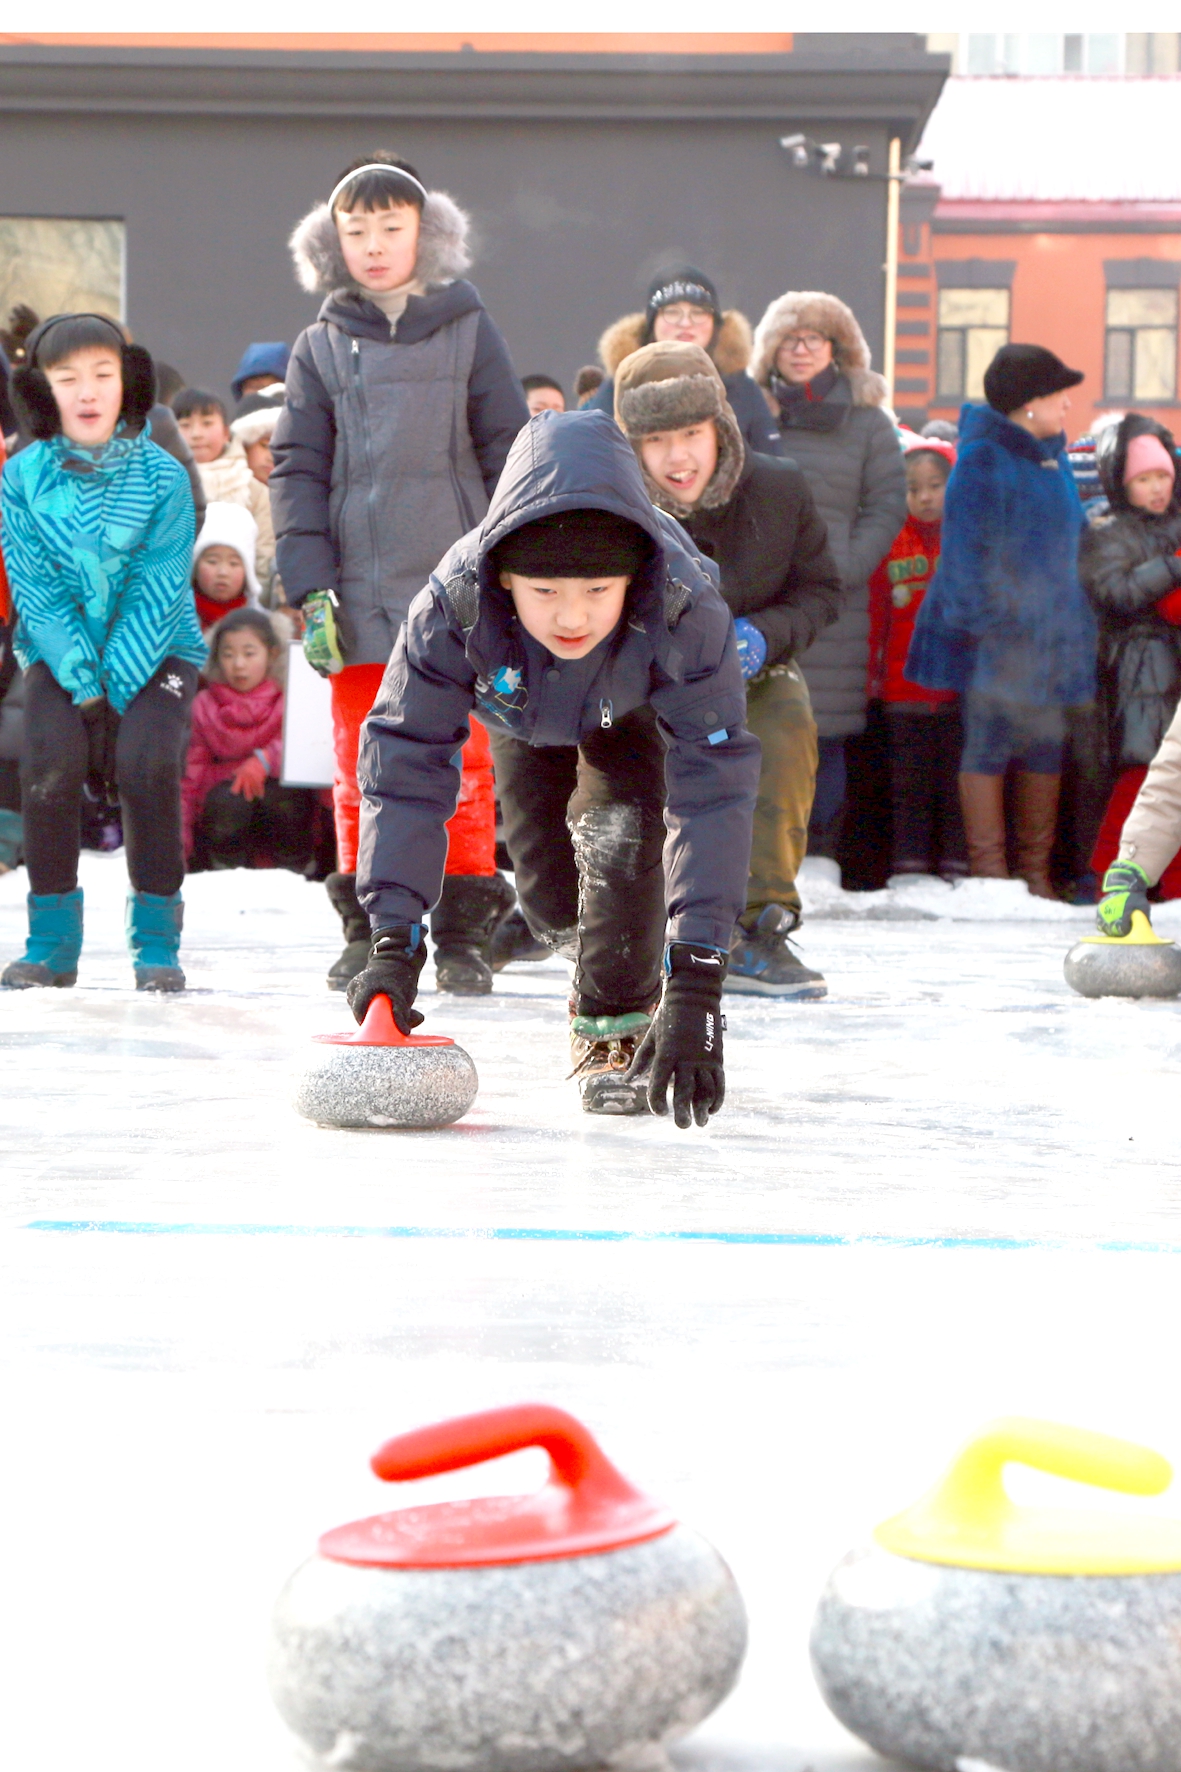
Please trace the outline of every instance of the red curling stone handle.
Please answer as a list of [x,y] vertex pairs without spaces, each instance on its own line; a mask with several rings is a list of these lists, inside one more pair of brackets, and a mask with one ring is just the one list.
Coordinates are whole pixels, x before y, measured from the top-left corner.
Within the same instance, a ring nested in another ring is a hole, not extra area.
[[379,994],[372,999],[361,1027],[349,1032],[313,1035],[317,1043],[363,1046],[413,1048],[452,1046],[456,1043],[449,1037],[433,1035],[403,1035],[394,1019],[390,999],[384,994]]

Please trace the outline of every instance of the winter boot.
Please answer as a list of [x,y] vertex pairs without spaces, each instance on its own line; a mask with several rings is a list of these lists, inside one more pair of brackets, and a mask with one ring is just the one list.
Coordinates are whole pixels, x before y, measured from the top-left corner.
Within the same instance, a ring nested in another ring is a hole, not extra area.
[[430,914],[430,928],[434,954],[437,991],[461,995],[488,995],[493,988],[492,941],[497,926],[515,904],[515,893],[503,876],[498,873],[487,876],[451,875],[444,878],[440,899]]
[[503,919],[495,930],[491,946],[491,963],[493,972],[498,972],[511,963],[541,960],[550,957],[552,950],[548,945],[534,936],[518,907]]
[[1050,879],[1050,860],[1056,833],[1060,780],[1060,775],[1035,772],[1022,772],[1016,780],[1016,834],[1017,842],[1016,875],[1025,881],[1031,894],[1040,898],[1052,899],[1057,897]]
[[83,892],[77,888],[69,893],[44,895],[27,894],[29,932],[24,955],[7,966],[0,978],[0,986],[16,989],[44,986],[68,987],[75,985],[83,932]]
[[960,772],[958,783],[968,850],[970,875],[974,877],[1008,879],[1004,806],[1004,776]]
[[626,1074],[639,1044],[651,1023],[652,1016],[641,1011],[618,1016],[574,1016],[569,1027],[573,1068],[569,1076],[578,1079],[583,1111],[596,1114],[637,1115],[648,1113],[647,1077],[626,1080]]
[[761,911],[752,929],[747,930],[740,923],[731,941],[729,965],[723,987],[726,992],[765,995],[787,1000],[810,1001],[822,999],[828,994],[823,975],[804,966],[790,944],[789,932],[795,926],[790,911],[781,904],[768,904]]
[[341,954],[328,971],[327,983],[330,990],[344,991],[350,981],[364,969],[367,963],[371,934],[369,918],[357,900],[355,874],[331,873],[324,882],[331,903],[341,920],[346,944]]
[[126,933],[133,964],[137,991],[178,992],[185,989],[185,976],[179,965],[179,950],[183,920],[183,905],[181,893],[163,896],[133,890],[127,897]]

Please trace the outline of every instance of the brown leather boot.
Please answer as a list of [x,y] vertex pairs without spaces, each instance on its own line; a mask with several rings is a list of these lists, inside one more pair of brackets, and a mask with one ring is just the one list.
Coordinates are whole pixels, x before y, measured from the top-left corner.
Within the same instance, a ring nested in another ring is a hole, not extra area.
[[961,772],[958,777],[959,792],[968,849],[970,874],[974,877],[1009,879],[1006,859],[1003,776]]
[[1059,774],[1024,772],[1018,775],[1016,797],[1017,876],[1027,883],[1030,893],[1041,898],[1056,898],[1049,875],[1050,859],[1056,832],[1060,782]]

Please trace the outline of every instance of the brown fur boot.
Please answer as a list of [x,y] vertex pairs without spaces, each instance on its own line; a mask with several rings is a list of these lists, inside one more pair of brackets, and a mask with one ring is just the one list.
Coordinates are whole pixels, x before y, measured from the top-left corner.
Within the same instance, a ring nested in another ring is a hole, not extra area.
[[1041,898],[1056,898],[1049,874],[1050,860],[1056,832],[1060,782],[1060,775],[1024,772],[1018,776],[1016,796],[1017,876],[1027,883],[1030,893]]

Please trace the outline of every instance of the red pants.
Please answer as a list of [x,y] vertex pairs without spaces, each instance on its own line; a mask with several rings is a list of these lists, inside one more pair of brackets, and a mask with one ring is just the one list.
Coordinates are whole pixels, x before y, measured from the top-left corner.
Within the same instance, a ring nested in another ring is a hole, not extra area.
[[[1147,774],[1146,766],[1135,766],[1122,771],[1114,786],[1093,851],[1090,865],[1101,881],[1107,869],[1117,857],[1121,830]],[[1181,899],[1181,852],[1169,864],[1159,882],[1160,899]]]
[[[385,668],[382,664],[364,664],[347,667],[331,678],[334,750],[335,764],[333,795],[339,871],[350,875],[356,872],[361,797],[356,777],[360,730],[377,694]],[[463,751],[461,789],[456,811],[447,826],[449,845],[446,871],[448,875],[492,875],[495,871],[495,808],[491,754],[487,733],[480,723],[472,719],[470,737]]]

